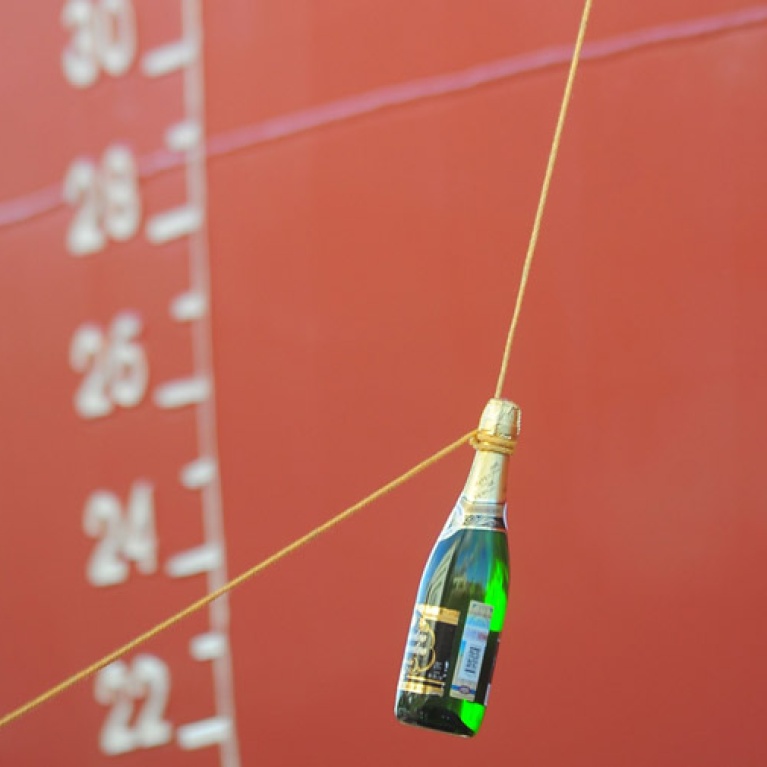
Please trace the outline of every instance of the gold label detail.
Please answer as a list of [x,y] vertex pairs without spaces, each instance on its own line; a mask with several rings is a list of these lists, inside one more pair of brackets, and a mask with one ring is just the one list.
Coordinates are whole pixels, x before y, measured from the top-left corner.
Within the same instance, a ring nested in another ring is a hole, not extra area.
[[423,619],[434,620],[439,621],[453,625],[458,625],[460,618],[460,611],[436,606],[421,604],[417,604],[416,609],[421,615]]
[[435,662],[436,658],[435,648],[436,640],[436,636],[434,631],[427,620],[421,615],[418,620],[417,627],[414,632],[413,649],[410,661],[409,675],[411,678],[417,675],[421,675],[431,669]]
[[422,682],[416,682],[409,679],[399,684],[399,689],[405,692],[427,695],[442,695],[445,687],[444,683],[432,683],[427,680]]
[[425,695],[442,695],[445,691],[454,639],[461,615],[459,611],[434,605],[418,604],[415,607],[398,688],[406,692]]

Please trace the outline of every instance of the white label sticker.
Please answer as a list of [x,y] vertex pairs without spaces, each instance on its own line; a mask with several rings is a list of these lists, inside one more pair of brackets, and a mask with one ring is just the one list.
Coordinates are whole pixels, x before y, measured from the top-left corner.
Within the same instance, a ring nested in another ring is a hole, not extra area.
[[456,667],[456,671],[451,685],[450,696],[464,700],[474,701],[476,697],[479,679],[488,639],[493,606],[471,600],[462,637]]

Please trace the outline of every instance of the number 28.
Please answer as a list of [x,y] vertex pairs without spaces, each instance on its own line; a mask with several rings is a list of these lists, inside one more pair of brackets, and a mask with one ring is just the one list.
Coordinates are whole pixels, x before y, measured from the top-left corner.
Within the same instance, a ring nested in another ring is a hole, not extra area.
[[120,144],[113,144],[107,148],[98,164],[87,158],[78,158],[71,163],[64,178],[63,197],[75,210],[66,238],[66,249],[74,256],[86,256],[103,250],[109,241],[127,241],[137,233],[141,217],[141,200],[136,161],[130,149]]

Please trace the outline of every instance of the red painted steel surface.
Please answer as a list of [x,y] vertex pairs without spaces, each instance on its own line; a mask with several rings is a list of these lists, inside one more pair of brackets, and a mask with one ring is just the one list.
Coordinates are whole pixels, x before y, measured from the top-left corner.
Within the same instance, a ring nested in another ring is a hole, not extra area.
[[[765,269],[767,8],[724,0],[631,3],[597,1],[512,362],[507,394],[524,408],[523,434],[510,476],[511,608],[484,730],[470,743],[398,726],[390,710],[414,591],[430,546],[460,488],[471,457],[467,448],[241,588],[231,598],[231,639],[238,738],[243,765],[504,764],[546,766],[760,767],[766,763],[767,497],[764,483],[766,335]],[[209,242],[219,450],[229,574],[237,574],[473,427],[492,390],[566,71],[561,63],[458,91],[459,77],[440,79],[444,92],[322,125],[333,102],[364,111],[367,93],[518,57],[534,68],[537,51],[573,44],[579,3],[481,3],[229,0],[204,7]],[[87,584],[84,567],[95,543],[81,531],[84,499],[98,487],[124,492],[138,474],[155,484],[160,562],[200,541],[199,499],[177,483],[179,467],[193,458],[194,424],[189,411],[160,412],[147,395],[139,405],[90,422],[77,417],[71,401],[81,379],[67,361],[72,334],[84,322],[108,323],[120,308],[141,311],[152,388],[190,368],[189,330],[168,320],[167,301],[187,285],[185,241],[150,248],[143,234],[81,260],[68,255],[63,243],[73,210],[56,203],[45,213],[0,227],[0,614],[0,705],[4,713],[205,592],[204,578],[170,579],[160,570],[104,589]],[[97,157],[116,138],[146,158],[183,110],[179,76],[148,82],[137,69],[79,92],[62,77],[60,3],[8,4],[0,8],[1,204],[60,184],[75,156]],[[171,744],[112,758],[98,751],[105,714],[88,681],[0,732],[0,762],[11,765],[218,765],[216,747],[187,752]],[[208,626],[202,613],[153,641],[144,650],[167,661],[173,679],[166,717],[175,726],[208,715],[213,696],[210,669],[189,659],[188,640]],[[177,3],[136,1],[139,50],[148,51],[180,34]],[[184,170],[141,177],[144,215],[179,204]],[[306,129],[267,142],[263,124],[286,115]],[[654,29],[652,45],[634,33]],[[386,91],[396,101],[411,91]]]

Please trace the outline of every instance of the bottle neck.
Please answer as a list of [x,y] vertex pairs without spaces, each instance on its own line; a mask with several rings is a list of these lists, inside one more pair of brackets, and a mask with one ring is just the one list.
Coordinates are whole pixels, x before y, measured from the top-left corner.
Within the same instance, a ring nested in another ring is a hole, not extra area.
[[493,504],[506,504],[506,492],[508,461],[508,456],[503,454],[486,450],[478,449],[474,458],[468,477],[461,495],[462,499],[470,503]]

